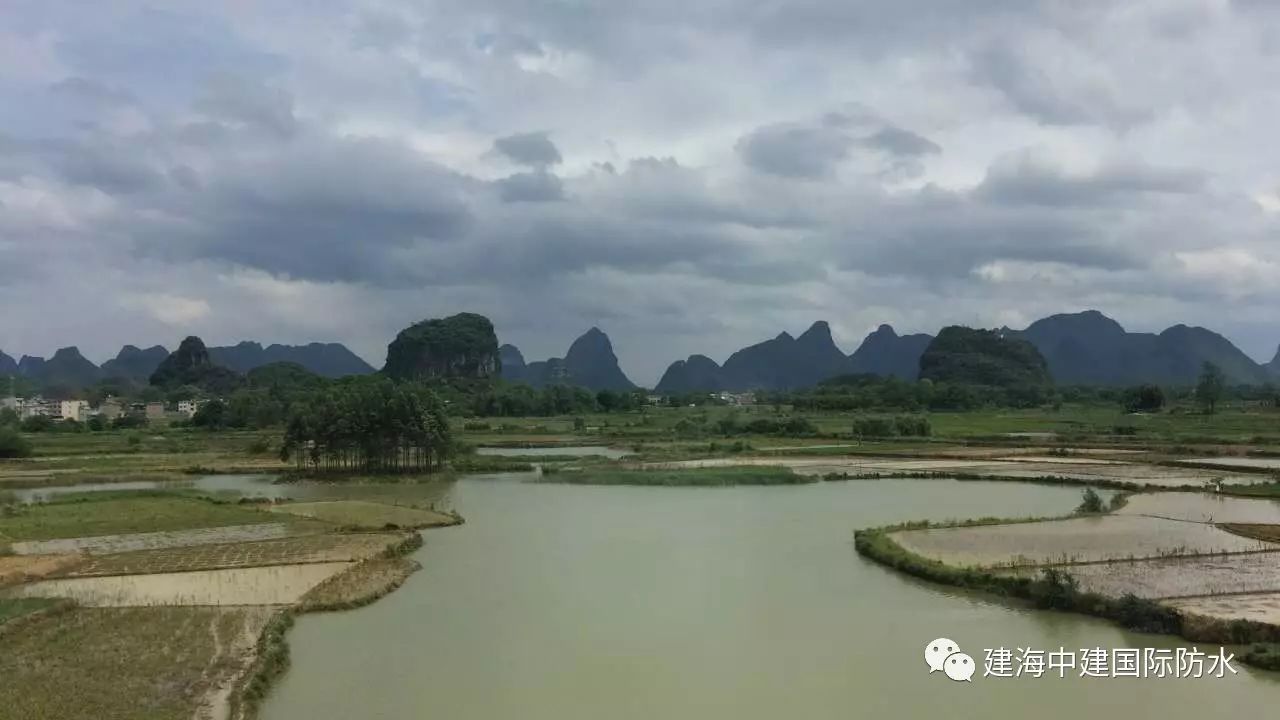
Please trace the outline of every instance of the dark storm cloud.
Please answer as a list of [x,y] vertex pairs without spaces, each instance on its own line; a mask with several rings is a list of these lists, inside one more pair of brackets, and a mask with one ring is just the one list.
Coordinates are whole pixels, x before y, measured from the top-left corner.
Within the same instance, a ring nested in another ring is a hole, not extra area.
[[516,134],[496,139],[493,146],[495,151],[504,155],[515,163],[535,167],[544,167],[559,164],[563,159],[557,147],[549,138],[546,132],[530,132]]
[[128,105],[136,103],[136,99],[132,94],[83,77],[74,76],[57,81],[48,87],[53,94],[66,97],[74,100],[88,102],[104,106]]
[[[402,321],[474,307],[532,338],[609,318],[624,360],[660,370],[674,356],[723,350],[823,317],[857,328],[906,319],[903,331],[933,330],[947,320],[1002,324],[1008,313],[1061,310],[1102,299],[1134,310],[1138,327],[1246,314],[1239,327],[1273,328],[1275,243],[1280,223],[1273,165],[1263,153],[1278,106],[1266,82],[1280,70],[1275,16],[1261,1],[1095,4],[1008,0],[747,0],[532,3],[516,0],[336,1],[314,4],[82,5],[14,0],[0,34],[0,299],[24,318],[10,334],[56,348],[92,322],[111,345],[137,327],[176,333],[169,303],[230,333],[247,321],[262,333],[345,336],[356,331],[378,352]],[[707,348],[707,329],[670,345],[655,312],[697,307],[696,326],[727,334]],[[67,301],[37,313],[24,293],[53,293]]]
[[991,167],[983,181],[976,190],[976,195],[993,203],[1059,206],[1087,206],[1132,203],[1144,195],[1178,195],[1198,192],[1204,185],[1204,173],[1183,169],[1157,168],[1139,165],[1105,167],[1085,175],[1070,175],[1054,164],[1026,153],[1020,153],[1004,159]]
[[264,129],[284,137],[292,135],[297,129],[297,122],[293,110],[293,99],[288,92],[244,77],[227,75],[214,77],[208,85],[205,93],[197,102],[196,107],[212,117]]
[[190,257],[223,260],[272,272],[322,280],[389,281],[412,274],[412,269],[397,266],[393,252],[421,242],[449,242],[464,236],[473,221],[466,196],[479,184],[438,165],[395,142],[316,135],[300,139],[261,158],[215,166],[212,176],[188,178],[203,183],[206,189],[187,198],[182,207],[186,221],[176,227],[151,222],[140,236],[142,252],[170,258]]
[[895,127],[884,127],[862,141],[865,145],[898,155],[907,156],[916,156],[940,153],[941,147],[927,138],[907,130]]
[[500,196],[504,202],[545,202],[562,200],[564,196],[563,185],[558,177],[544,171],[514,174],[497,182]]
[[784,177],[818,179],[832,175],[839,163],[848,157],[852,141],[842,130],[823,126],[771,125],[762,127],[743,137],[736,146],[745,163],[758,171]]
[[20,178],[24,176],[45,176],[56,177],[70,184],[92,187],[110,195],[135,193],[152,188],[163,182],[163,177],[155,168],[146,149],[118,142],[110,138],[92,136],[77,140],[17,140],[0,135],[0,177]]

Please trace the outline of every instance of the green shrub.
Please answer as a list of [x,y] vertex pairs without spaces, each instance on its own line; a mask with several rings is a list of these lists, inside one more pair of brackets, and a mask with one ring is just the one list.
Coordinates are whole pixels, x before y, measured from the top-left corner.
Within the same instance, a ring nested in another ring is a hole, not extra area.
[[0,431],[0,458],[17,458],[30,457],[33,452],[32,444],[11,427],[2,427]]
[[894,421],[890,418],[870,416],[856,418],[853,423],[852,432],[855,437],[864,438],[879,438],[897,436],[897,427]]
[[1104,503],[1100,495],[1092,488],[1086,488],[1082,494],[1082,501],[1075,511],[1080,514],[1095,514],[1102,513],[1105,509]]
[[34,433],[50,431],[54,429],[55,422],[52,418],[42,415],[33,415],[22,420],[20,426],[22,431],[28,433]]

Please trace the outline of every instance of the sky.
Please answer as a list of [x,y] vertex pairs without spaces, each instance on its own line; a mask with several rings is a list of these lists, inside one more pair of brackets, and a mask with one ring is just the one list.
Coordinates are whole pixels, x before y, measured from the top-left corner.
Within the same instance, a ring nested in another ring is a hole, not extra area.
[[720,361],[740,347],[826,319],[846,353],[882,322],[906,332],[934,332],[945,324],[1018,328],[1049,314],[1097,308],[1137,332],[1183,323],[1216,329],[1261,362],[1280,344],[1280,144],[1280,4],[1262,0],[645,0],[429,0],[413,2],[222,0],[115,1],[0,0],[0,349],[15,357],[75,345],[99,363],[125,344],[174,346],[189,333],[209,343],[338,341],[380,367],[390,338],[410,322],[466,311],[482,313],[531,360],[560,354],[591,325],[609,333],[623,368],[636,383],[653,384],[671,361],[699,352]]

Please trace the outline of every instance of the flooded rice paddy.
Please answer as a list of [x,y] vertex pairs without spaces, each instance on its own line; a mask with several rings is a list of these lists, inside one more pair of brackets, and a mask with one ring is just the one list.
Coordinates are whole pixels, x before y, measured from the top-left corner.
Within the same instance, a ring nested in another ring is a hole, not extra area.
[[905,577],[855,554],[851,530],[909,521],[1063,514],[1079,503],[1080,489],[992,482],[891,480],[776,487],[684,488],[596,487],[462,479],[451,492],[450,502],[468,519],[466,525],[426,532],[426,546],[413,556],[425,567],[395,593],[354,612],[302,616],[290,635],[293,663],[265,702],[263,720],[310,720],[317,717],[395,718],[436,716],[470,720],[520,720],[696,718],[733,719],[889,717],[1038,718],[1058,720],[1127,715],[1184,720],[1209,716],[1253,715],[1280,700],[1277,676],[1241,669],[1239,675],[1210,680],[1052,678],[982,679],[961,686],[927,672],[920,649],[934,637],[950,637],[979,659],[983,648],[1182,647],[1175,638],[1126,633],[1103,621],[1030,609]]
[[82,605],[93,607],[127,607],[173,605],[199,606],[244,605],[287,605],[295,603],[308,591],[320,583],[351,566],[347,561],[309,564],[155,574],[56,579],[18,586],[7,591],[12,597],[60,597],[73,599]]
[[1169,601],[1166,603],[1183,611],[1225,619],[1239,619],[1276,624],[1280,624],[1280,592],[1228,596],[1188,598]]
[[1272,457],[1224,457],[1218,456],[1178,460],[1179,463],[1209,465],[1228,467],[1280,470],[1280,458]]
[[925,473],[943,475],[950,473],[998,478],[1031,479],[1044,477],[1065,478],[1084,482],[1123,483],[1138,486],[1173,487],[1203,487],[1218,481],[1247,484],[1265,480],[1265,476],[1224,471],[1154,466],[1145,464],[1066,457],[1013,456],[998,460],[987,458],[961,459],[912,459],[864,456],[846,457],[771,457],[718,458],[656,463],[651,466],[661,468],[698,467],[718,467],[740,465],[760,465],[788,467],[801,474],[814,475],[841,474],[853,476]]
[[356,533],[352,534],[328,534],[252,542],[213,544],[173,548],[153,549],[90,557],[57,575],[76,577],[133,574],[172,573],[185,571],[325,562],[343,562],[364,560],[378,555],[388,547],[405,539],[407,535],[391,533]]
[[892,536],[903,548],[923,556],[956,565],[975,566],[1009,566],[1054,563],[1068,563],[1209,553],[1242,552],[1272,549],[1280,551],[1280,545],[1244,538],[1205,524],[1134,515],[1108,515],[1041,522],[900,531]]
[[619,459],[633,454],[627,450],[605,446],[543,446],[539,447],[476,447],[476,455],[528,457],[532,458],[544,456],[602,457],[612,459]]
[[283,538],[293,535],[295,531],[288,523],[266,522],[247,525],[239,525],[187,530],[140,533],[35,541],[11,542],[11,550],[17,555],[61,554],[81,552],[96,554],[116,553],[148,549],[181,547],[217,543],[230,543]]
[[1272,552],[1253,553],[1101,563],[1070,566],[1067,571],[1080,582],[1081,589],[1116,597],[1131,593],[1139,597],[1154,599],[1269,591],[1280,591],[1280,554]]
[[1209,523],[1243,523],[1280,524],[1280,501],[1261,498],[1256,499],[1238,498],[1206,493],[1175,492],[1171,493],[1147,493],[1131,495],[1124,507],[1118,510],[1116,514],[1135,515],[1145,515],[1180,520]]

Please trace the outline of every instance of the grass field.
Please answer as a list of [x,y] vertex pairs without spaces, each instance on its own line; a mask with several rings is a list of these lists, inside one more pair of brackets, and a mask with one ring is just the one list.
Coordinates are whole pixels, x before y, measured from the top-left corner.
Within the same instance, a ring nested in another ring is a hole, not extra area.
[[93,718],[97,720],[191,720],[202,703],[237,669],[236,652],[245,649],[239,638],[255,636],[266,616],[256,609],[161,608],[149,609],[81,609],[34,620],[21,631],[5,637],[0,659],[0,714],[7,718]]
[[59,601],[55,599],[41,598],[0,598],[0,626],[8,621],[55,605]]
[[764,466],[749,467],[728,467],[669,469],[611,469],[605,468],[558,472],[542,476],[541,482],[593,485],[628,485],[678,487],[695,487],[749,485],[790,485],[816,482],[818,478],[798,474],[788,468]]
[[156,494],[138,494],[125,497],[111,497],[104,498],[68,500],[13,508],[12,513],[0,517],[0,542],[96,536],[278,522],[278,518],[247,506],[214,503],[205,500]]

